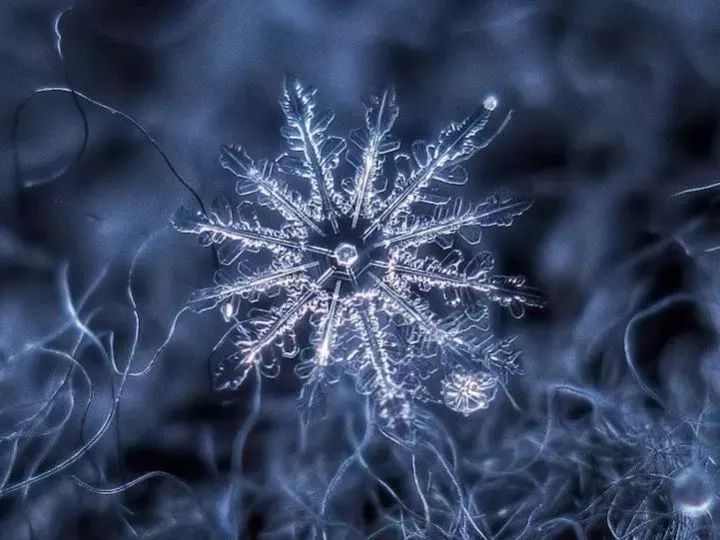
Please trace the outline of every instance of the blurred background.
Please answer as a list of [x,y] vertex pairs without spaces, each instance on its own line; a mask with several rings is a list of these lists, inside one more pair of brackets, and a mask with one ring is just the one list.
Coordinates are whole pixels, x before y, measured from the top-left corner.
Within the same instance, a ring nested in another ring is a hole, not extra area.
[[[66,1],[5,2],[1,9],[0,165],[0,477],[2,537],[16,539],[175,538],[583,538],[715,538],[720,378],[717,287],[720,236],[718,170],[720,155],[720,4],[709,0],[382,1],[98,0]],[[373,431],[362,398],[340,384],[331,398],[329,416],[306,431],[298,428],[296,398],[300,387],[289,368],[276,380],[249,380],[236,392],[213,392],[209,374],[210,350],[226,328],[218,313],[180,316],[172,338],[146,375],[121,379],[129,355],[135,371],[149,365],[191,290],[209,284],[214,268],[212,252],[171,229],[173,211],[233,190],[232,177],[217,164],[221,143],[242,143],[256,156],[274,157],[283,150],[279,96],[288,73],[318,87],[321,104],[335,109],[334,134],[342,135],[364,122],[361,98],[394,83],[401,111],[395,132],[407,148],[415,139],[434,137],[449,121],[464,118],[491,92],[515,114],[500,138],[468,164],[471,181],[460,192],[471,201],[505,188],[536,202],[512,228],[488,232],[485,241],[504,273],[524,275],[547,296],[548,306],[517,320],[499,312],[495,320],[500,335],[518,335],[525,373],[511,384],[519,411],[501,395],[489,410],[467,417],[431,411],[436,440],[416,456]],[[135,256],[132,285],[139,330],[128,295],[128,275]],[[101,105],[67,92],[33,92],[50,87],[72,88]]]

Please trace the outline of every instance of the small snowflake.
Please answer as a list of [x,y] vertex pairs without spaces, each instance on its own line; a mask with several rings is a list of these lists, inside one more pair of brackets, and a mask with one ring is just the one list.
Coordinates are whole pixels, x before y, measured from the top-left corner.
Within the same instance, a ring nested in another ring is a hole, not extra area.
[[[188,302],[199,311],[217,307],[231,327],[232,353],[219,364],[215,375],[218,388],[236,389],[254,368],[271,377],[279,372],[278,356],[299,359],[294,370],[305,382],[302,396],[307,407],[321,401],[323,387],[336,381],[344,371],[354,377],[359,392],[373,396],[380,417],[390,426],[410,419],[413,401],[441,402],[464,414],[486,408],[509,373],[519,373],[518,355],[510,339],[497,340],[489,330],[487,301],[498,303],[520,317],[525,306],[541,305],[540,296],[525,287],[523,278],[493,274],[493,257],[476,249],[484,227],[510,226],[514,218],[527,210],[531,203],[503,193],[474,204],[444,194],[441,185],[463,185],[468,179],[462,163],[487,146],[506,124],[509,116],[489,135],[485,128],[499,101],[490,95],[477,112],[459,123],[451,123],[433,143],[415,142],[409,155],[399,152],[400,143],[390,134],[398,113],[394,91],[390,88],[366,103],[365,128],[351,132],[349,140],[327,135],[334,114],[317,110],[315,89],[287,79],[281,103],[286,122],[281,131],[290,150],[273,161],[253,160],[242,146],[223,146],[220,164],[237,177],[236,191],[241,201],[233,206],[223,197],[216,197],[209,215],[180,210],[174,224],[182,232],[196,234],[203,245],[216,244],[219,262],[233,271],[219,270],[215,286],[195,292]],[[343,156],[348,163],[349,177],[339,176]],[[239,318],[239,306],[244,303],[249,306]],[[440,397],[437,391],[436,379],[441,379]]]
[[465,414],[488,408],[490,402],[494,399],[497,389],[497,378],[487,372],[475,373],[468,373],[460,371],[454,371],[442,382],[442,392],[445,403],[449,408]]

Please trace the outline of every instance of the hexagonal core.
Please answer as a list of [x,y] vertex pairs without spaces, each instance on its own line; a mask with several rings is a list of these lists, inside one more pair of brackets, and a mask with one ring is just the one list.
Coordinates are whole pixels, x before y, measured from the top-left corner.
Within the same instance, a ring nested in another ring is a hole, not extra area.
[[350,267],[356,262],[358,258],[358,254],[356,249],[353,245],[346,243],[340,243],[334,251],[334,255],[339,265],[346,267]]

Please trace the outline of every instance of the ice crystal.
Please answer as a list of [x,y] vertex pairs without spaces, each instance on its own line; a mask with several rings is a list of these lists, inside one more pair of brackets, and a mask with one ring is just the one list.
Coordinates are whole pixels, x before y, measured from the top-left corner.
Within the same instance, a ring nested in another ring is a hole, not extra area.
[[[215,374],[217,387],[236,389],[254,368],[271,377],[279,372],[278,356],[298,359],[294,371],[306,382],[301,397],[309,408],[321,401],[324,385],[335,383],[343,372],[354,376],[358,392],[373,396],[379,415],[390,426],[410,420],[413,401],[441,402],[464,415],[487,407],[509,374],[521,371],[511,339],[495,339],[489,327],[488,302],[499,303],[520,317],[525,306],[540,305],[540,297],[525,286],[524,278],[494,274],[491,254],[477,250],[483,228],[510,225],[531,203],[503,192],[474,204],[447,195],[441,187],[464,184],[468,178],[462,163],[487,146],[509,120],[509,113],[495,130],[486,129],[499,100],[490,95],[477,112],[461,122],[450,124],[433,143],[415,142],[409,155],[399,151],[401,143],[390,134],[399,112],[394,91],[390,88],[366,102],[365,127],[350,133],[349,141],[327,134],[334,114],[317,110],[316,89],[289,78],[280,102],[286,121],[281,130],[289,151],[273,161],[252,159],[243,146],[223,146],[220,164],[236,177],[239,202],[234,205],[217,196],[208,215],[181,210],[174,221],[178,230],[198,235],[202,245],[216,245],[219,262],[231,270],[218,270],[214,286],[194,292],[188,303],[199,311],[217,307],[231,327],[232,353],[219,364]],[[350,174],[344,177],[339,171],[347,166]]]

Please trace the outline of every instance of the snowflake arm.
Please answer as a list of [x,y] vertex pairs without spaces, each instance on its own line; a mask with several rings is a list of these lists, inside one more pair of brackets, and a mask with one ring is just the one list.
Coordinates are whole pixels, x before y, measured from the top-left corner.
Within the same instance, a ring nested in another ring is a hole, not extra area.
[[521,276],[510,276],[491,274],[495,263],[489,253],[481,253],[470,259],[463,269],[458,269],[463,257],[456,249],[442,260],[431,257],[415,258],[403,254],[388,263],[377,263],[388,271],[387,278],[389,282],[400,280],[402,284],[406,283],[419,285],[422,291],[436,288],[448,293],[452,292],[455,296],[445,295],[451,305],[459,304],[458,290],[471,290],[481,293],[489,300],[510,309],[516,316],[522,316],[525,306],[538,307],[544,306],[544,297],[537,291],[527,288],[525,278]]
[[335,342],[336,320],[336,315],[340,294],[341,280],[336,280],[327,315],[322,319],[321,326],[322,330],[319,334],[320,338],[316,344],[316,361],[317,365],[322,367],[327,365]]
[[360,393],[372,395],[378,404],[380,417],[390,426],[398,427],[408,421],[411,415],[408,402],[409,394],[403,386],[397,360],[393,357],[391,337],[380,322],[378,316],[377,308],[371,301],[363,300],[356,313],[355,332],[365,346],[352,353],[350,361],[356,363],[356,385]]
[[298,280],[303,281],[304,272],[318,266],[320,262],[314,261],[308,263],[263,273],[246,276],[242,275],[239,279],[233,279],[221,271],[216,281],[220,283],[215,286],[197,290],[189,296],[188,303],[193,306],[199,311],[204,311],[215,307],[223,302],[231,300],[235,297],[252,295],[253,297],[266,292],[273,288],[293,283],[297,284]]
[[349,153],[347,158],[356,170],[354,181],[348,190],[351,196],[352,206],[352,228],[355,228],[361,215],[370,216],[374,215],[374,206],[378,206],[379,196],[384,187],[380,189],[375,185],[382,173],[383,161],[383,156],[397,150],[401,144],[389,135],[399,112],[394,89],[388,88],[379,96],[372,97],[366,106],[365,129],[352,132],[350,138],[357,150]]
[[417,301],[413,302],[403,297],[404,296],[393,289],[380,278],[371,271],[369,275],[388,302],[394,306],[399,314],[407,321],[412,324],[416,324],[427,336],[433,336],[441,343],[452,340],[453,336],[433,320],[434,318],[425,305],[421,304]]
[[273,165],[266,160],[254,161],[241,146],[233,145],[223,145],[220,160],[222,166],[239,178],[236,188],[237,193],[242,196],[247,196],[259,191],[265,197],[270,206],[280,212],[285,219],[298,221],[320,235],[325,235],[311,217],[312,213],[308,206],[302,199],[299,193],[290,190],[272,177]]
[[[375,243],[374,247],[387,247],[399,243],[406,247],[421,245],[449,235],[457,233],[470,244],[477,244],[480,240],[482,228],[494,226],[510,226],[514,218],[523,214],[532,204],[509,195],[498,196],[494,195],[476,206],[469,205],[461,199],[457,199],[451,207],[441,206],[436,209],[432,217],[410,215],[398,223],[383,227],[383,240]],[[450,247],[453,243],[440,240],[442,247]]]
[[359,380],[359,391],[367,394],[378,391],[387,396],[391,395],[395,389],[391,374],[392,360],[389,355],[384,342],[385,335],[381,328],[374,309],[366,302],[358,310],[359,319],[358,330],[367,346],[363,350],[363,358],[368,368]]
[[[275,343],[281,347],[283,356],[292,357],[297,354],[297,347],[293,331],[295,324],[309,313],[320,309],[322,292],[321,285],[333,274],[333,269],[329,268],[302,294],[288,301],[278,308],[268,311],[265,317],[255,317],[243,325],[238,325],[238,337],[235,341],[236,350],[221,367],[218,374],[219,382],[218,389],[237,388],[243,382],[249,372],[254,366],[263,364],[265,350]],[[275,359],[271,357],[269,362],[264,362],[266,374],[275,374],[278,368]],[[228,372],[233,374],[227,379]]]
[[[199,235],[201,245],[220,244],[231,242],[239,242],[242,248],[256,251],[262,248],[274,251],[288,249],[296,250],[302,252],[306,251],[330,256],[331,251],[323,247],[307,244],[305,240],[307,233],[301,228],[278,230],[262,226],[258,223],[243,219],[234,220],[231,208],[226,202],[213,204],[214,209],[207,217],[201,213],[192,213],[186,209],[181,209],[176,214],[174,221],[175,227],[181,232]],[[221,213],[217,210],[218,205],[222,205],[223,209]]]
[[[304,294],[294,301],[290,301],[278,310],[282,314],[262,331],[258,339],[253,342],[249,345],[247,354],[249,358],[255,358],[269,345],[284,335],[284,333],[293,328],[295,322],[306,315],[312,307],[312,303],[321,292],[320,288],[323,284],[333,273],[335,269],[329,268],[318,279]],[[294,353],[288,356],[294,356]]]
[[480,304],[466,309],[462,316],[452,316],[439,323],[428,307],[417,298],[410,301],[371,272],[372,278],[383,295],[394,308],[388,310],[397,313],[408,323],[417,327],[423,336],[426,345],[437,346],[446,353],[452,354],[453,360],[447,364],[456,364],[467,372],[478,360],[488,369],[494,371],[517,372],[515,363],[518,353],[511,349],[512,339],[496,341],[493,335],[487,332],[487,327],[483,324],[487,317],[487,310]]
[[297,79],[289,79],[285,82],[283,98],[281,104],[287,123],[281,130],[288,143],[289,149],[297,155],[286,154],[279,161],[280,167],[284,172],[307,179],[315,192],[319,193],[323,215],[329,219],[334,233],[338,231],[335,203],[332,196],[335,192],[332,172],[338,166],[340,157],[346,146],[345,139],[326,136],[326,132],[334,117],[333,112],[327,112],[317,117],[315,95],[317,90],[312,87],[304,87]]
[[295,374],[304,382],[300,397],[300,406],[304,415],[318,411],[322,415],[325,411],[325,385],[337,382],[341,372],[340,365],[334,353],[339,339],[338,328],[340,321],[339,315],[341,280],[336,280],[333,292],[329,302],[329,310],[314,314],[310,319],[313,329],[310,340],[311,346],[302,350],[300,356],[300,361],[295,367]]
[[396,185],[388,203],[378,217],[373,220],[364,233],[365,238],[369,237],[379,226],[390,221],[409,205],[418,200],[421,190],[434,180],[449,184],[464,184],[467,180],[467,174],[460,164],[488,145],[502,131],[510,118],[510,112],[499,128],[490,137],[484,137],[483,133],[492,112],[497,107],[497,101],[493,98],[488,98],[481,109],[460,123],[453,123],[441,133],[435,146],[417,142],[413,145],[411,171],[405,174],[399,174],[396,180]]

